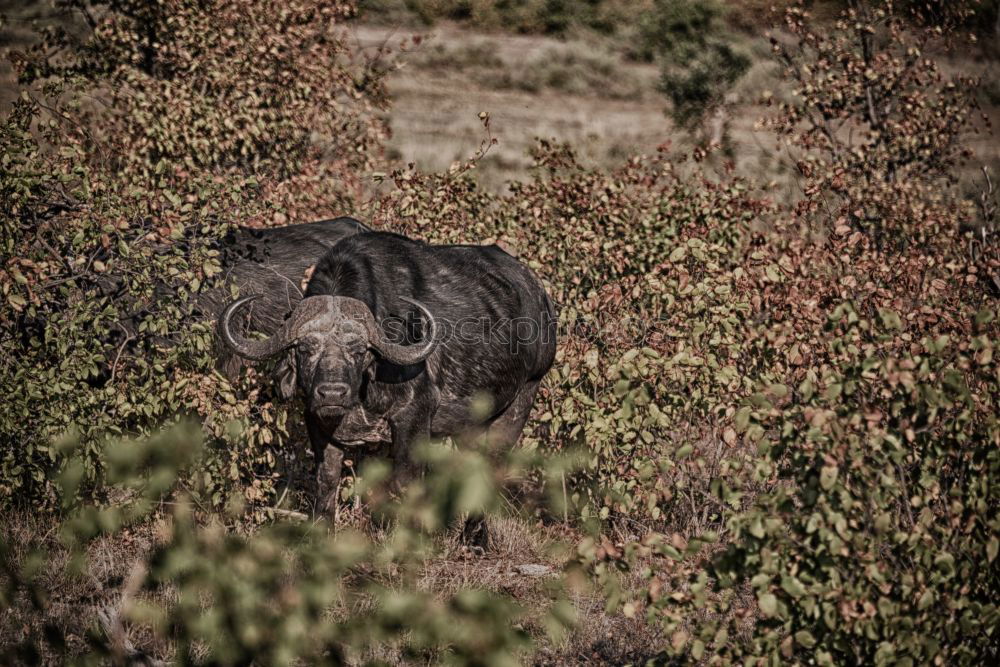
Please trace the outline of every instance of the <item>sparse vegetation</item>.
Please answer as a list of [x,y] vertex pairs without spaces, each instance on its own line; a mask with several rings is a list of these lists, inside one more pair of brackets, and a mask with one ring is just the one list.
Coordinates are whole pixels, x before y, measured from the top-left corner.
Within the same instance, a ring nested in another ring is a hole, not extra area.
[[634,16],[644,3],[624,0],[503,0],[496,2],[485,0],[364,0],[359,4],[363,15],[390,21],[399,21],[415,18],[429,24],[442,20],[448,20],[466,23],[480,29],[495,30],[524,34],[563,34],[575,27],[583,27],[605,33],[610,33]]
[[552,48],[526,58],[515,64],[506,62],[498,53],[498,44],[488,40],[459,47],[450,47],[443,43],[434,44],[414,57],[414,64],[430,73],[448,73],[457,71],[472,79],[480,86],[494,90],[510,89],[536,93],[543,91],[555,91],[569,95],[593,98],[642,100],[647,92],[642,81],[617,69],[618,59],[611,54],[582,52],[575,50]]

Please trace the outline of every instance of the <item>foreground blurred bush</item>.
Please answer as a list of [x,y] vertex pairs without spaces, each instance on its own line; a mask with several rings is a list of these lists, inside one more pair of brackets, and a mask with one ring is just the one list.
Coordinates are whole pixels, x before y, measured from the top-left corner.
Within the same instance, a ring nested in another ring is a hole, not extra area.
[[[73,631],[90,630],[85,660],[152,661],[154,657],[136,648],[128,636],[145,629],[163,655],[180,664],[292,664],[305,659],[314,664],[341,664],[395,653],[408,660],[500,665],[518,664],[521,652],[530,646],[527,635],[515,625],[520,612],[514,601],[479,590],[461,590],[446,596],[420,589],[417,581],[424,563],[443,548],[434,534],[467,516],[481,516],[497,502],[494,469],[481,455],[466,451],[459,460],[426,452],[429,469],[426,480],[412,484],[403,503],[390,496],[380,484],[388,478],[384,465],[373,464],[362,474],[366,486],[357,489],[384,523],[386,534],[380,541],[349,527],[331,532],[325,524],[279,522],[246,535],[228,530],[218,518],[206,518],[194,498],[181,492],[165,507],[162,496],[186,476],[184,472],[203,457],[200,427],[183,423],[148,440],[109,442],[102,458],[110,463],[106,483],[119,492],[119,502],[111,507],[84,506],[71,513],[62,526],[61,542],[69,552],[69,568],[81,576],[92,576],[84,548],[91,539],[123,537],[133,525],[157,517],[157,539],[150,551],[136,553],[122,595],[116,604],[91,618],[75,619]],[[21,553],[16,559],[4,537],[0,544],[3,571],[0,605],[33,605],[38,616],[49,615],[44,551]],[[9,634],[0,650],[4,662],[31,663],[57,660],[68,647],[67,630],[53,625],[16,628],[4,620],[2,628]],[[61,480],[65,497],[72,497],[80,475],[79,442],[66,444],[72,462]],[[547,621],[556,632],[570,618],[557,598]]]

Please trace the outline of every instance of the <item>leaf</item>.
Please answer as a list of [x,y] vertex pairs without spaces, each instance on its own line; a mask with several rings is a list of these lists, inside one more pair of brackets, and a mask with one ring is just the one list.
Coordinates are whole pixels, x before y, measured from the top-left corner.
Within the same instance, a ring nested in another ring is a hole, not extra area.
[[809,401],[813,396],[815,392],[815,386],[812,381],[807,378],[800,385],[798,389],[804,400]]
[[833,487],[836,482],[838,475],[838,468],[835,466],[825,466],[821,469],[820,476],[820,484],[823,489],[828,491]]
[[768,618],[773,617],[777,614],[778,604],[776,596],[771,593],[763,593],[758,595],[758,604],[762,614]]
[[810,649],[814,647],[816,643],[814,636],[807,630],[801,630],[796,632],[794,636],[796,643],[808,649]]
[[745,431],[749,423],[752,409],[748,406],[744,406],[737,411],[734,417],[734,427],[740,432]]
[[900,316],[894,311],[887,309],[880,309],[879,314],[884,327],[889,330],[897,330],[902,329],[902,322]]
[[953,555],[946,551],[942,551],[934,558],[934,565],[947,574],[952,575],[955,570],[955,560]]
[[793,576],[787,575],[783,575],[781,583],[782,588],[790,595],[795,598],[801,597],[806,594],[806,590],[801,581]]
[[834,401],[838,399],[841,395],[843,390],[843,385],[839,383],[835,383],[828,386],[825,393],[825,397],[827,401]]

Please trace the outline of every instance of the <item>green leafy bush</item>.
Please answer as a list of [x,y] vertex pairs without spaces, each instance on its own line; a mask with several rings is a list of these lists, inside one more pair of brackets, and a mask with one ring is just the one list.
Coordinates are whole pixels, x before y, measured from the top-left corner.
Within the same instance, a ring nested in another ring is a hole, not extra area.
[[671,116],[681,127],[689,127],[703,119],[706,113],[723,102],[726,94],[750,67],[751,62],[748,56],[741,53],[728,43],[719,42],[699,48],[691,58],[675,57],[664,63],[660,83],[660,89],[672,103]]
[[661,55],[675,49],[693,50],[694,45],[701,44],[719,29],[718,19],[722,9],[718,4],[709,0],[685,0],[681,2],[654,2],[647,12],[640,17],[638,28],[639,37],[631,47],[630,56],[639,61],[653,62]]
[[[993,311],[982,311],[961,337],[911,338],[910,353],[898,358],[885,353],[886,342],[911,335],[898,315],[884,310],[876,322],[863,319],[846,303],[830,314],[828,352],[837,362],[826,377],[804,380],[792,402],[766,424],[755,473],[761,481],[776,480],[747,510],[729,516],[730,546],[708,559],[707,567],[669,597],[656,595],[650,611],[676,639],[675,649],[716,651],[735,661],[744,655],[802,660],[811,655],[820,663],[861,662],[883,664],[902,659],[976,664],[987,658],[1000,618],[996,605],[998,525],[996,521],[997,499],[997,368],[991,352],[996,344]],[[748,643],[730,641],[748,621],[737,612],[745,586],[756,596],[757,616]],[[749,422],[758,423],[756,405]]]
[[[51,481],[63,462],[50,442],[67,430],[76,430],[86,443],[85,482],[77,488],[83,496],[101,496],[103,468],[98,444],[107,435],[143,433],[184,411],[203,416],[216,441],[205,464],[207,498],[220,505],[231,490],[259,503],[271,493],[276,455],[284,439],[285,413],[250,383],[235,379],[235,386],[216,374],[211,325],[191,321],[193,300],[219,282],[221,262],[217,241],[236,224],[265,224],[341,212],[357,184],[356,170],[369,165],[385,129],[374,113],[383,105],[382,65],[349,60],[335,25],[353,12],[352,4],[302,1],[291,3],[114,2],[97,19],[84,3],[66,3],[84,16],[91,29],[79,38],[54,27],[29,52],[12,54],[24,93],[2,123],[4,166],[0,180],[0,225],[4,258],[0,278],[5,305],[0,315],[0,387],[9,400],[0,419],[0,499],[4,502],[58,502]],[[246,427],[236,441],[226,436],[226,424],[238,418]]]

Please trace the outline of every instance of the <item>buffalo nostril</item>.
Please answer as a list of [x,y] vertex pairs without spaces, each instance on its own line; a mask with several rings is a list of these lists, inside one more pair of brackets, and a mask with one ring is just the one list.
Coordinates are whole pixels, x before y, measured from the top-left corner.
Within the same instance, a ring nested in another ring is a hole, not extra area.
[[323,401],[338,401],[347,396],[349,389],[348,385],[344,383],[322,383],[316,387],[316,396]]

